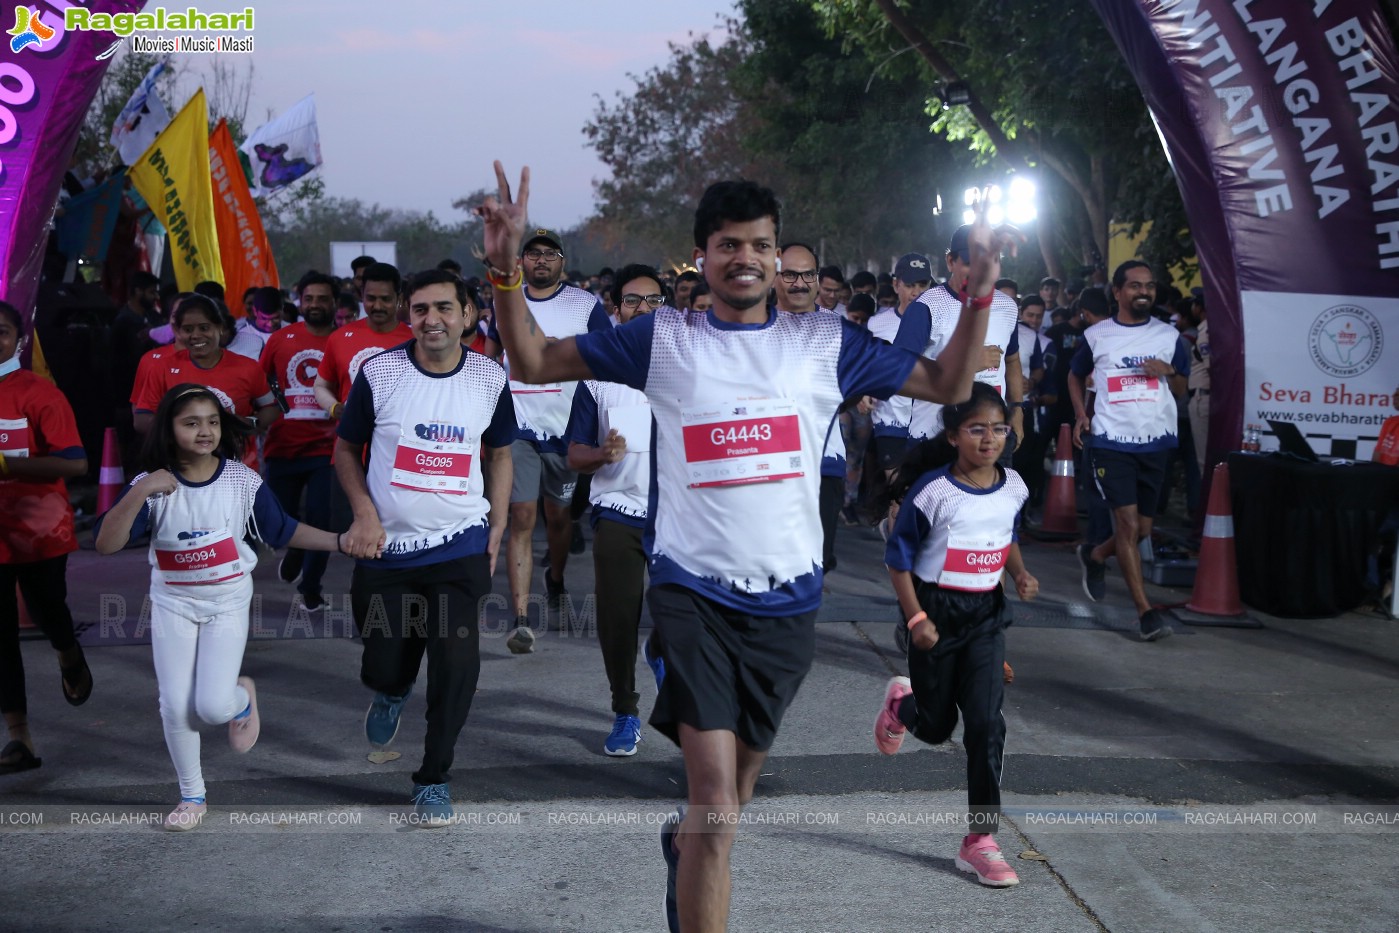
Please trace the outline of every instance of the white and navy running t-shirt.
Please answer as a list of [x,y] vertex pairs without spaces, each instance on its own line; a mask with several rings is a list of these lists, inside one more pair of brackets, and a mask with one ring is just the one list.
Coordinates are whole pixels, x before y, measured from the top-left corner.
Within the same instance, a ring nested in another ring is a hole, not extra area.
[[645,527],[651,482],[651,453],[654,433],[649,400],[642,391],[618,383],[588,380],[578,383],[566,434],[567,442],[602,448],[609,432],[615,428],[626,443],[626,453],[620,462],[603,464],[594,474],[590,489],[593,527],[599,519],[607,519],[635,527]]
[[[577,382],[564,382],[533,385],[511,379],[509,385],[514,398],[515,415],[518,427],[516,438],[534,443],[541,451],[566,454],[565,435]],[[588,291],[562,283],[553,294],[542,300],[533,299],[524,291],[529,310],[546,337],[560,339],[595,331],[611,330],[614,326],[599,300]],[[503,346],[493,318],[488,338]],[[509,372],[508,354],[503,354],[502,361]]]
[[916,481],[904,499],[886,546],[885,564],[891,569],[911,572],[922,581],[936,583],[941,588],[977,592],[992,591],[1000,582],[1010,547],[1014,540],[1015,517],[1028,498],[1028,489],[1015,470],[1004,470],[1004,476],[990,488],[979,489],[953,478],[950,465],[925,474]]
[[1124,324],[1115,317],[1088,327],[1070,365],[1073,373],[1084,379],[1092,372],[1097,395],[1092,418],[1093,446],[1136,453],[1166,450],[1177,447],[1177,406],[1167,378],[1147,376],[1141,366],[1148,358],[1169,362],[1177,374],[1188,375],[1190,366],[1188,351],[1176,328],[1151,316],[1141,323]]
[[[962,301],[945,283],[930,288],[905,310],[894,344],[935,360],[952,336],[961,313]],[[1007,358],[1019,352],[1016,328],[1018,321],[1018,309],[1014,300],[998,290],[992,292],[993,298],[984,346],[995,345],[1003,351],[998,367],[977,372],[974,380],[992,385],[1004,399],[1006,392],[1006,372]],[[940,414],[943,405],[916,399],[913,403],[910,424],[910,436],[914,441],[936,436],[942,429]],[[971,352],[980,353],[981,348],[974,348]]]
[[[179,485],[172,494],[148,497],[132,523],[128,544],[150,533],[149,557],[153,592],[166,586],[236,584],[257,567],[257,551],[244,539],[249,534],[277,549],[287,544],[298,526],[258,474],[239,461],[221,460],[213,476],[203,483],[192,483],[175,473]],[[123,489],[122,497],[149,474],[141,472]],[[97,522],[99,532],[105,514]]]
[[[888,399],[877,401],[871,412],[872,432],[873,437],[894,437],[907,439],[914,401],[906,396],[894,395]],[[902,319],[901,315],[895,308],[885,308],[869,320],[868,329],[874,336],[892,345],[896,339]]]
[[666,307],[607,332],[594,332],[578,338],[578,350],[596,378],[624,383],[647,393],[657,425],[646,541],[652,584],[678,584],[722,605],[758,616],[789,616],[812,611],[820,605],[823,532],[819,516],[819,460],[830,421],[843,399],[860,394],[884,398],[901,388],[917,361],[914,355],[883,344],[866,331],[831,314],[787,314],[769,310],[766,321],[755,324],[724,323],[711,312],[689,314]]
[[515,417],[503,367],[484,355],[464,349],[458,367],[449,373],[433,373],[422,369],[413,357],[414,340],[372,357],[361,366],[338,426],[338,435],[351,444],[370,445],[366,482],[387,539],[381,559],[359,560],[360,565],[386,569],[425,566],[487,551],[489,503],[485,497],[482,467],[483,447],[508,447],[515,436]]

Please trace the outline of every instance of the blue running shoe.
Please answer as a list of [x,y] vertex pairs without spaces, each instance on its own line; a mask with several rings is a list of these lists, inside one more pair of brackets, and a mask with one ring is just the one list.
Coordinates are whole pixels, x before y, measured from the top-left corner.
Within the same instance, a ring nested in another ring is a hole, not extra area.
[[604,750],[607,755],[617,757],[625,757],[634,755],[637,750],[637,745],[641,740],[641,723],[637,716],[626,714],[618,714],[615,718],[614,725],[605,743]]
[[452,821],[453,811],[450,795],[450,786],[444,782],[439,784],[414,785],[413,801],[414,805],[414,823],[419,826],[435,828],[447,825]]
[[679,856],[673,845],[674,839],[684,815],[684,807],[677,807],[676,813],[670,815],[662,825],[660,837],[662,852],[667,868],[667,884],[664,902],[664,907],[668,929],[672,933],[680,933],[676,887]]
[[411,685],[402,697],[395,698],[377,691],[367,711],[365,719],[365,734],[370,743],[377,746],[387,746],[393,741],[398,730],[402,709],[412,692]]
[[643,645],[643,658],[652,671],[655,679],[657,689],[659,693],[665,676],[665,666],[664,659],[653,652],[652,641],[654,634],[647,638]]

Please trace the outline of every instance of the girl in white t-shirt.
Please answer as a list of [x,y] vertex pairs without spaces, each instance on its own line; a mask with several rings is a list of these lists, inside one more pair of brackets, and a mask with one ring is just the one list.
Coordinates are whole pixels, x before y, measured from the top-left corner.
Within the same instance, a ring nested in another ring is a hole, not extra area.
[[261,728],[252,678],[238,676],[249,629],[249,613],[257,555],[248,535],[274,546],[330,551],[339,549],[339,536],[290,519],[258,475],[239,461],[250,426],[226,411],[209,388],[189,383],[172,387],[161,400],[142,455],[149,472],[138,475],[97,525],[96,548],[102,554],[114,554],[149,532],[150,538],[152,648],[167,746],[179,778],[181,801],[164,823],[168,830],[196,828],[206,811],[196,718],[212,724],[229,723],[229,742],[236,753],[250,750]]
[[1012,620],[1000,583],[1007,570],[1022,600],[1036,596],[1039,582],[1026,570],[1014,535],[1015,517],[1029,495],[1018,473],[996,465],[1010,430],[1007,405],[993,386],[975,383],[970,401],[942,408],[943,432],[911,450],[890,490],[891,497],[903,499],[886,545],[886,563],[911,637],[908,652],[909,676],[891,679],[873,731],[879,752],[894,755],[908,731],[931,745],[948,740],[961,714],[968,761],[969,834],[964,838],[955,863],[987,886],[1008,887],[1019,883],[994,841],[1000,810],[1000,777],[1006,728],[1001,711],[1003,696],[1004,630]]

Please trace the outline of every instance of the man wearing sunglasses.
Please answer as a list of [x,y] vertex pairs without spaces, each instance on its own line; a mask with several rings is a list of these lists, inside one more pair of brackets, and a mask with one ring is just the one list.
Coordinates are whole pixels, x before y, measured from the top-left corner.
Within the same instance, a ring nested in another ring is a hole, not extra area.
[[[516,626],[505,644],[513,654],[532,653],[535,640],[528,615],[533,567],[533,533],[536,523],[538,498],[543,497],[549,566],[545,572],[547,610],[563,615],[565,595],[564,574],[572,537],[571,502],[577,483],[577,473],[568,468],[564,436],[577,383],[572,381],[532,385],[512,379],[510,383],[518,429],[512,452],[514,475],[510,503],[508,574]],[[520,255],[524,293],[531,316],[546,338],[555,340],[599,330],[611,330],[612,324],[600,301],[593,294],[562,282],[565,262],[561,237],[548,229],[536,228],[525,238]],[[488,356],[499,352],[501,342],[493,321],[486,348]],[[508,356],[503,360],[509,372]]]

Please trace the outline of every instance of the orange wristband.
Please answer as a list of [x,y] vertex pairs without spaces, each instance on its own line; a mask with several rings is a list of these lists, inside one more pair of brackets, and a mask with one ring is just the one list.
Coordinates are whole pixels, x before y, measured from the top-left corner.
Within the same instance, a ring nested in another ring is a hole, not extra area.
[[922,621],[927,621],[928,617],[926,611],[921,611],[906,621],[906,626],[910,631]]

